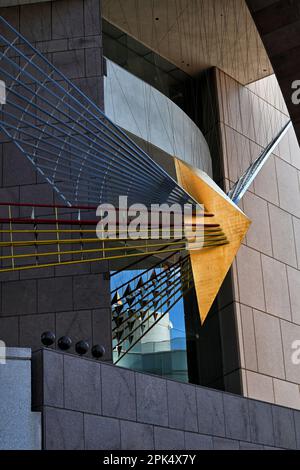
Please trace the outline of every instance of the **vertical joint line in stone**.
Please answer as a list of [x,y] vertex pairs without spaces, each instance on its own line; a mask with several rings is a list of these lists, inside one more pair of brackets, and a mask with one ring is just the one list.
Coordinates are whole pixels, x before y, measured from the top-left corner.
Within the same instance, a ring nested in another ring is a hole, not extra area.
[[80,239],[80,249],[82,253],[81,254],[81,260],[85,259],[84,258],[84,252],[83,237],[82,226],[80,223],[79,227],[80,233],[79,231]]
[[38,265],[39,260],[38,253],[38,243],[37,245],[38,239],[38,234],[37,225],[38,224],[34,223],[34,238],[35,242],[36,242],[34,246],[35,252],[36,265]]
[[61,263],[60,246],[59,240],[60,242],[59,232],[58,215],[58,211],[57,207],[55,207],[55,211],[56,227],[56,233],[57,243],[58,241],[57,246],[58,262]]
[[15,267],[14,256],[13,239],[12,216],[11,205],[8,206],[9,218],[9,226],[10,234],[11,250],[12,268],[14,271]]

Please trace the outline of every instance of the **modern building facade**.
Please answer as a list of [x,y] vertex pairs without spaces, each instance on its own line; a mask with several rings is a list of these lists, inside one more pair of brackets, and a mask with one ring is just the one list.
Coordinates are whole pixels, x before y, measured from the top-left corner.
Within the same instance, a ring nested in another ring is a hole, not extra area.
[[[260,2],[239,0],[133,1],[101,0],[10,1],[2,0],[0,14],[91,100],[171,177],[177,179],[173,156],[206,173],[226,194],[292,118],[293,125],[280,140],[238,205],[252,223],[204,323],[200,322],[196,288],[191,286],[177,298],[173,285],[174,307],[171,302],[163,310],[155,304],[146,324],[140,307],[136,321],[145,324],[145,332],[139,324],[126,350],[114,316],[115,308],[123,309],[124,289],[135,279],[155,283],[150,275],[164,276],[164,258],[158,268],[153,257],[136,264],[105,260],[1,272],[0,338],[8,348],[6,365],[0,365],[1,395],[6,403],[6,387],[11,386],[24,404],[24,414],[14,413],[12,399],[3,411],[7,419],[24,430],[20,438],[11,430],[6,438],[0,424],[0,448],[88,449],[231,449],[300,448],[300,365],[296,357],[300,342],[300,151],[297,136],[297,107],[291,103],[291,82],[297,78],[297,62],[282,84],[280,62],[275,55],[289,53],[273,39],[288,33],[293,12],[284,17],[284,2]],[[2,132],[0,149],[1,163],[1,202],[10,204],[9,220],[32,217],[38,220],[51,217],[52,207],[59,207],[62,200],[6,134]],[[84,358],[78,356],[74,345],[81,340],[104,346],[105,354],[98,362],[89,350]],[[55,333],[56,343],[42,350],[41,334],[47,331]],[[61,352],[57,340],[64,336],[72,337],[72,345],[68,352]],[[61,208],[59,216],[79,221],[78,211]],[[275,11],[271,31],[263,20],[271,14]],[[20,376],[16,367],[23,371],[26,388],[20,387]],[[8,206],[1,207],[3,231]],[[289,45],[292,50],[299,48],[296,36]],[[295,1],[288,6],[299,15]],[[184,266],[180,265],[181,276],[185,276]],[[176,273],[171,283],[177,286]]]

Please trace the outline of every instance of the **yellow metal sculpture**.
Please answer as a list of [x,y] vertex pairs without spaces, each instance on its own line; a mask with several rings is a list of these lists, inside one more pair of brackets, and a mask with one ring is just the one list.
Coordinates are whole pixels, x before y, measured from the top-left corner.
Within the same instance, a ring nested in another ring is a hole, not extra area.
[[226,195],[206,173],[189,165],[178,158],[174,158],[178,182],[198,203],[203,205],[206,211],[214,214],[213,221],[221,227],[226,236],[227,244],[189,251],[191,262],[193,275],[201,321],[203,323],[227,273],[250,225],[251,221]]

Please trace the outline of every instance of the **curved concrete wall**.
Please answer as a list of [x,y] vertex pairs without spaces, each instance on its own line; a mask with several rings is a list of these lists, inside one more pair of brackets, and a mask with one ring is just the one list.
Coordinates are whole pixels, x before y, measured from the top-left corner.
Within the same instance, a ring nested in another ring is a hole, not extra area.
[[209,149],[205,139],[200,130],[188,116],[174,103],[160,92],[111,61],[107,59],[107,76],[104,81],[104,93],[105,113],[111,120],[124,129],[157,147],[170,155],[175,155],[212,176],[212,164]]

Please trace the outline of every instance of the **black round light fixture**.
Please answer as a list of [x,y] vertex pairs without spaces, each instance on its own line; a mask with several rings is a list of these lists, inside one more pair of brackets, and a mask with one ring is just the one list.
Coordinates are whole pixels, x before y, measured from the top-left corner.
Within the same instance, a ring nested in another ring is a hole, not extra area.
[[62,350],[66,350],[70,349],[71,345],[72,345],[72,341],[70,337],[68,336],[62,336],[58,341],[58,347]]
[[93,346],[91,351],[94,358],[98,359],[104,356],[105,352],[105,350],[104,346],[97,344]]
[[90,347],[88,342],[84,340],[80,340],[82,341],[77,342],[75,346],[75,350],[79,355],[83,355],[87,353]]
[[47,346],[51,346],[55,341],[55,334],[53,332],[49,331],[46,331],[42,333],[41,337],[41,341],[43,345]]

